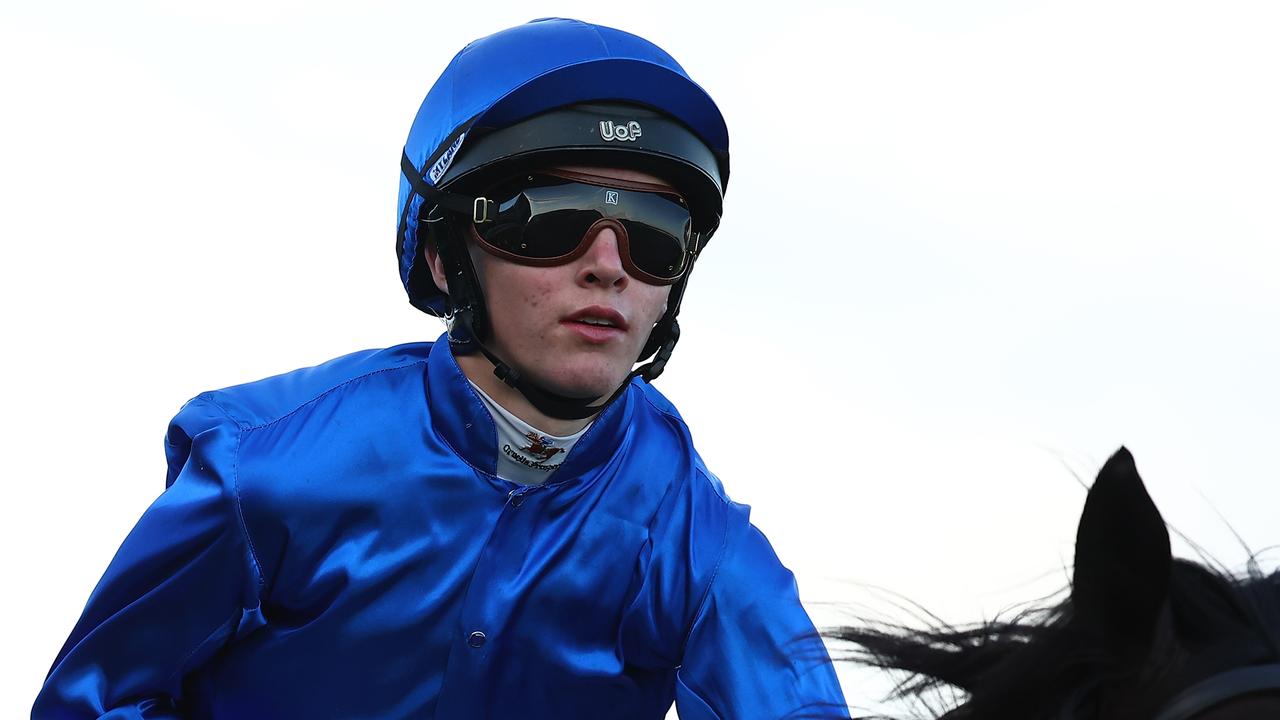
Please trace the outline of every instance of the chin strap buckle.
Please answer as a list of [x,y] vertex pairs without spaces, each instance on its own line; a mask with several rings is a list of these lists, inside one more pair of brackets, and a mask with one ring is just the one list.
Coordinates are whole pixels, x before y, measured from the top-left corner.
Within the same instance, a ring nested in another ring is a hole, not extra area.
[[515,388],[519,389],[518,384],[521,378],[520,374],[515,370],[504,363],[498,362],[494,368],[494,375],[503,382]]

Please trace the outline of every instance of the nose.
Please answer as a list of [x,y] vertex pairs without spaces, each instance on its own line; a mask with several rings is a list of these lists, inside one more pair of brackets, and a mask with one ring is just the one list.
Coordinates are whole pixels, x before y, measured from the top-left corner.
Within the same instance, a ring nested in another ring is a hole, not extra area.
[[620,242],[616,228],[609,224],[602,224],[591,229],[587,238],[588,248],[578,262],[577,282],[586,287],[597,286],[607,289],[623,290],[629,283],[630,279],[622,263]]

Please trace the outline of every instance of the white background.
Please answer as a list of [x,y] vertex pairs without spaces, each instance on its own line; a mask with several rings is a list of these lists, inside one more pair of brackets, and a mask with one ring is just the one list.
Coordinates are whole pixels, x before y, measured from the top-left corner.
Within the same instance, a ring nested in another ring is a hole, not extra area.
[[[162,432],[181,403],[198,392],[307,365],[353,350],[435,337],[441,328],[404,302],[393,256],[399,150],[422,95],[467,40],[543,15],[566,15],[624,28],[660,43],[718,100],[731,128],[733,166],[724,224],[696,272],[683,315],[684,338],[660,387],[679,404],[704,455],[793,569],[819,623],[837,622],[842,608],[884,612],[891,589],[953,620],[973,620],[1065,584],[1085,481],[1120,443],[1130,446],[1167,520],[1231,566],[1247,557],[1228,525],[1257,551],[1279,542],[1280,432],[1280,92],[1280,18],[1273,2],[789,2],[755,6],[657,2],[352,3],[225,1],[216,3],[50,2],[0,10],[0,299],[4,311],[3,544],[5,574],[2,715],[22,716],[114,549],[163,485]],[[885,690],[884,679],[842,671],[850,701],[865,708]]]

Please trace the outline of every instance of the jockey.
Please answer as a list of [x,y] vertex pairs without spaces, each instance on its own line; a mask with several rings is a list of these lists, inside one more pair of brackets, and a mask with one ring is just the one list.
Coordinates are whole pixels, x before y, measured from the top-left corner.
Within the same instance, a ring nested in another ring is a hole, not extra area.
[[729,169],[727,129],[715,103],[667,53],[636,35],[572,20],[545,18],[474,41],[457,55],[432,87],[414,121],[402,156],[396,244],[401,278],[413,306],[445,319],[448,331],[436,341],[354,353],[311,368],[199,395],[174,417],[167,436],[168,486],[125,540],[61,652],[32,711],[35,718],[664,718],[674,700],[682,719],[848,716],[830,661],[798,599],[794,578],[696,452],[682,416],[653,386],[679,338],[678,313],[690,272],[719,224]]

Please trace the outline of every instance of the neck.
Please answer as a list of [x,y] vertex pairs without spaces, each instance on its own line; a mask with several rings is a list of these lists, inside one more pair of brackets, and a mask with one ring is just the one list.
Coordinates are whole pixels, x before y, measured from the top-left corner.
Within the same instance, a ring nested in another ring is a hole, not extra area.
[[538,410],[517,390],[498,379],[493,373],[494,365],[480,353],[455,356],[456,361],[466,377],[478,386],[497,404],[526,423],[550,435],[562,437],[572,435],[588,425],[594,417],[572,420],[551,417]]

